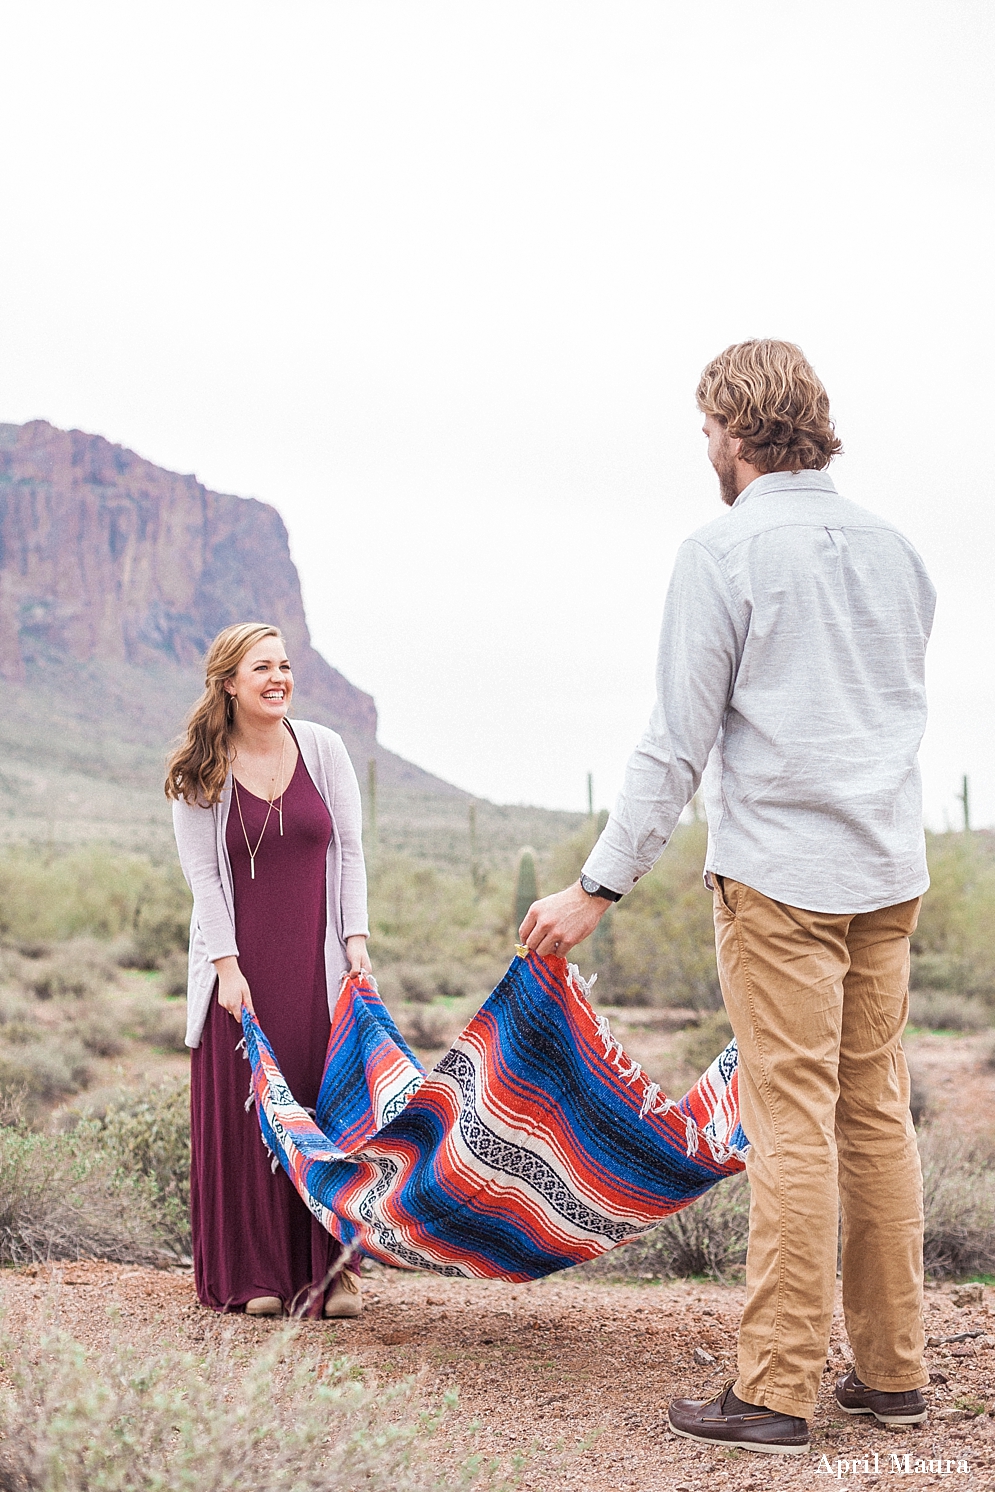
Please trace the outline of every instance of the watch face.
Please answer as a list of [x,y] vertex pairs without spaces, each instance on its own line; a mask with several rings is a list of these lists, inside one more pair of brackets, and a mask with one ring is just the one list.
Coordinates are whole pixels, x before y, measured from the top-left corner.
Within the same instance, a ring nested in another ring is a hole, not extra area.
[[593,895],[597,893],[599,889],[598,883],[585,874],[581,874],[580,881],[583,890],[589,895]]

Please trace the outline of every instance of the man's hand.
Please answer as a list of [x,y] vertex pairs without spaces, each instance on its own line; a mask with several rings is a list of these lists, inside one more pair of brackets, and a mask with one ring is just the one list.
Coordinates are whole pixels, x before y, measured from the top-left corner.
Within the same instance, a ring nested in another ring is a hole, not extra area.
[[555,954],[563,957],[575,946],[591,935],[604,913],[612,904],[608,899],[590,896],[582,889],[579,880],[565,890],[539,900],[532,905],[519,930],[520,941],[544,958]]

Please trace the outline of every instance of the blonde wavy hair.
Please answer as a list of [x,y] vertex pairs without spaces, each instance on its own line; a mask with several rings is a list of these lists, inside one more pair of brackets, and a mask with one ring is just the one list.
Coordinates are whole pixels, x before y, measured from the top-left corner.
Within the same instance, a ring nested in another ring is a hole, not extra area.
[[695,394],[699,409],[723,422],[731,437],[741,439],[740,457],[763,473],[785,470],[822,469],[843,450],[829,415],[829,399],[824,387],[798,345],[771,339],[756,339],[729,346],[704,369]]
[[283,638],[278,628],[268,623],[250,622],[224,628],[214,639],[205,658],[205,689],[188,718],[185,737],[168,759],[165,786],[166,798],[207,806],[218,803],[230,768],[230,740],[235,714],[235,702],[223,685],[235,675],[239,665],[251,648],[266,637]]

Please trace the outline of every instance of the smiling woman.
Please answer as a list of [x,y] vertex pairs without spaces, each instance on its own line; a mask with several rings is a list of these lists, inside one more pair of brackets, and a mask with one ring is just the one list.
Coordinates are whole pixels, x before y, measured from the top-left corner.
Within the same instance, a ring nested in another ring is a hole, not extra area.
[[359,1315],[361,1298],[357,1274],[337,1267],[340,1248],[312,1217],[282,1172],[272,1172],[252,1115],[245,1113],[246,1072],[237,1047],[242,1006],[260,1015],[300,1103],[315,1104],[330,1030],[330,1014],[344,973],[367,971],[366,877],[361,844],[361,805],[355,773],[340,737],[321,725],[287,719],[295,683],[280,630],[266,623],[244,623],[219,633],[207,655],[205,692],[190,715],[185,738],[169,760],[166,779],[181,866],[195,898],[191,928],[187,1044],[194,1048],[191,1078],[191,1206],[196,1282],[201,1303],[218,1311],[245,1310],[251,1314]]

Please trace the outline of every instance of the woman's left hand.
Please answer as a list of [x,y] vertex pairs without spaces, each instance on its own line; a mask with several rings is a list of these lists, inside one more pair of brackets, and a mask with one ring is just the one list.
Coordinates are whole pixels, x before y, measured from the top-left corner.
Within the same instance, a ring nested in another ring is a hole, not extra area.
[[349,961],[348,973],[349,977],[357,976],[364,973],[372,973],[372,967],[367,950],[367,940],[365,936],[359,935],[352,935],[346,941],[346,950]]

